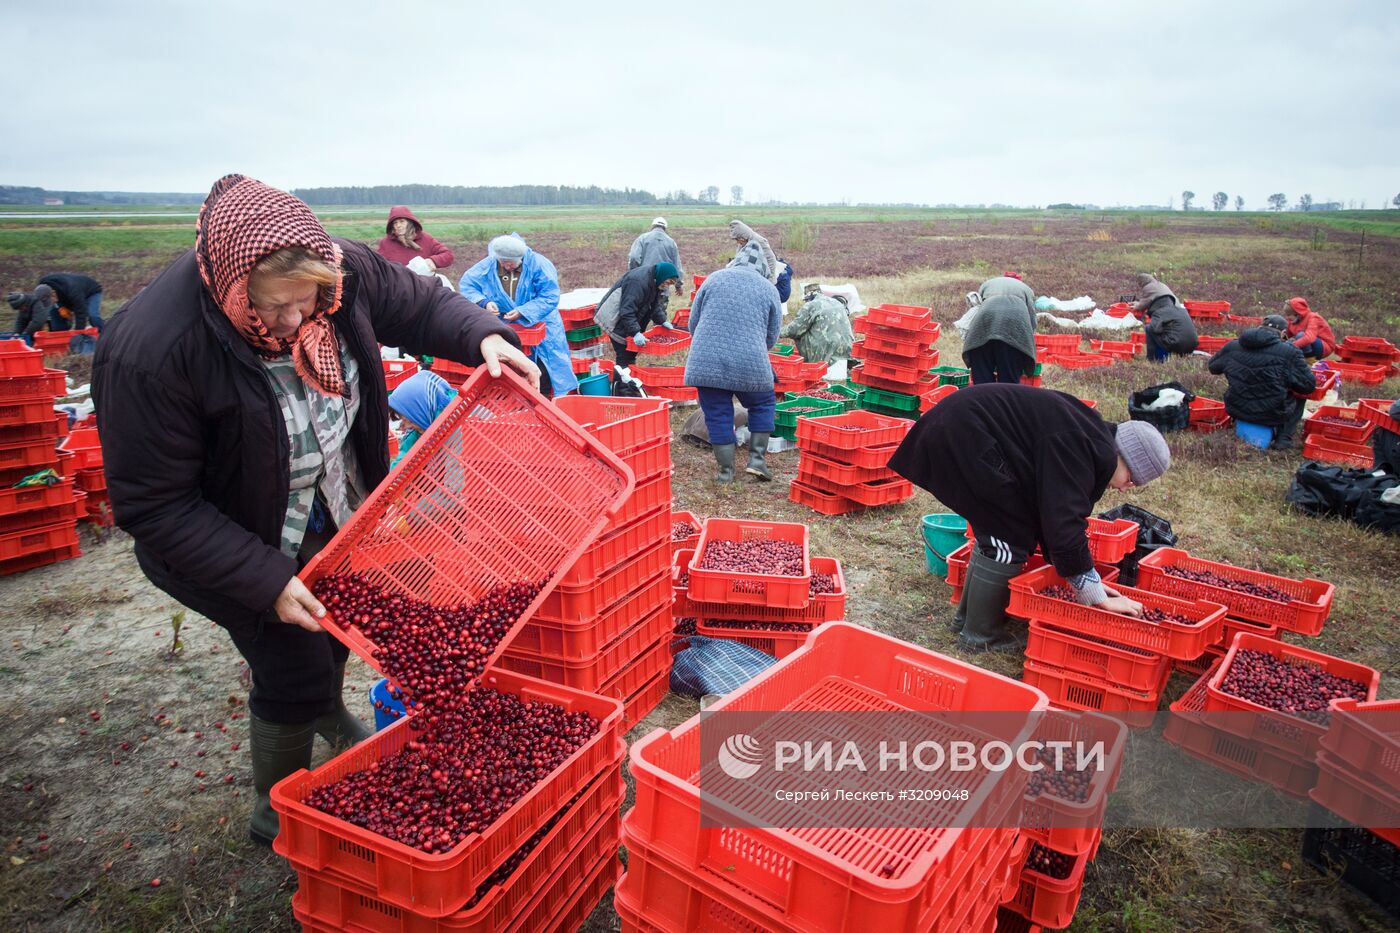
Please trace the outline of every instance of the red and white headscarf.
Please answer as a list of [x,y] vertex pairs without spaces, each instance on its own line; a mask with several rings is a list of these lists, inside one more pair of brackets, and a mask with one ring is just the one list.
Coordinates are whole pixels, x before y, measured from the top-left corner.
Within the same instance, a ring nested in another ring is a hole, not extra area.
[[271,358],[291,354],[297,374],[314,389],[327,396],[344,396],[347,392],[340,357],[339,346],[329,317],[340,308],[343,285],[343,271],[333,287],[323,288],[314,311],[291,338],[276,338],[268,331],[252,307],[248,292],[248,279],[256,262],[282,248],[299,247],[309,250],[339,269],[343,255],[309,207],[295,196],[239,174],[229,174],[215,183],[202,206],[197,225],[196,256],[201,278],[225,316],[260,356]]

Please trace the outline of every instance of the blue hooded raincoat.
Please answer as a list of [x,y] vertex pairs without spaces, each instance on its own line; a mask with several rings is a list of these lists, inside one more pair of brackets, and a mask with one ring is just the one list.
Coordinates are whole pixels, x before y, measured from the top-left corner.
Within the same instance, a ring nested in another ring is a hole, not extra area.
[[543,321],[546,325],[546,337],[540,345],[532,349],[532,359],[548,372],[555,396],[561,396],[578,388],[578,380],[571,367],[570,356],[562,319],[558,311],[560,292],[557,273],[552,263],[530,248],[522,260],[521,273],[514,302],[505,294],[498,276],[498,261],[494,255],[489,255],[468,269],[460,281],[459,290],[464,297],[483,307],[490,301],[495,301],[502,314],[514,310],[521,314],[515,322],[527,326]]
[[416,373],[389,394],[388,403],[392,410],[415,425],[406,429],[400,440],[400,452],[391,465],[396,466],[421,436],[419,428],[426,430],[448,406],[458,393],[446,380],[434,373],[425,371]]

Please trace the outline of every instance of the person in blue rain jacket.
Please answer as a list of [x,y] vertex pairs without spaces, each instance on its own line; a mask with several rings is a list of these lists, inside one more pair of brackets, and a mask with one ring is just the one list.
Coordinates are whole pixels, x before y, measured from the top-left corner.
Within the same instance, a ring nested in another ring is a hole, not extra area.
[[391,464],[391,468],[397,465],[457,395],[457,391],[442,377],[432,372],[420,371],[395,388],[388,396],[388,406],[404,423],[404,431],[400,439],[400,452]]
[[495,237],[489,244],[487,256],[466,271],[459,283],[459,291],[464,297],[509,322],[526,326],[544,322],[547,328],[544,342],[531,350],[531,357],[548,379],[548,387],[542,379],[541,389],[547,395],[561,396],[576,390],[578,386],[577,376],[573,372],[562,319],[558,311],[560,293],[557,271],[549,260],[530,248],[517,233]]

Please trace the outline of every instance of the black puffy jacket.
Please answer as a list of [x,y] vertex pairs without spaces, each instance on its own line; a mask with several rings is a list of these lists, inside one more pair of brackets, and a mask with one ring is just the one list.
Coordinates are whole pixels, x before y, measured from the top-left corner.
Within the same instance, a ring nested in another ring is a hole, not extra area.
[[1157,344],[1169,353],[1184,355],[1192,353],[1198,345],[1197,332],[1188,312],[1169,295],[1156,299],[1148,310],[1145,328]]
[[1265,325],[1244,331],[1239,338],[1228,343],[1212,357],[1208,367],[1211,373],[1225,375],[1229,383],[1223,399],[1227,413],[1235,419],[1266,426],[1279,426],[1287,421],[1290,408],[1290,393],[1305,394],[1315,390],[1315,378],[1302,353],[1297,347],[1283,341],[1278,331]]

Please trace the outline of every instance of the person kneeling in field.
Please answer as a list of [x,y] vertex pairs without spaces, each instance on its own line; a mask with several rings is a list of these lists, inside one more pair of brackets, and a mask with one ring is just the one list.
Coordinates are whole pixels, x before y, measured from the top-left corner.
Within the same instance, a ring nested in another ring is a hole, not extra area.
[[1018,385],[972,386],[953,394],[920,418],[890,460],[888,467],[932,494],[968,522],[976,534],[965,585],[952,625],[964,647],[1000,651],[1019,650],[1023,643],[1006,632],[1006,610],[1010,597],[1009,586],[1038,544],[1057,572],[1072,585],[1077,603],[1138,617],[1143,606],[1104,584],[1094,566],[1087,539],[1088,518],[1106,489],[1126,490],[1147,484],[1163,474],[1171,464],[1168,446],[1155,427],[1136,420],[1113,426],[1076,398],[1060,392]]
[[1293,435],[1303,415],[1305,396],[1315,389],[1315,378],[1301,350],[1281,338],[1288,324],[1281,315],[1268,315],[1261,326],[1248,329],[1217,352],[1209,363],[1210,373],[1226,375],[1228,386],[1223,399],[1227,414],[1238,421],[1274,428],[1273,448],[1288,449],[1294,447]]
[[1319,314],[1311,309],[1305,298],[1295,297],[1288,300],[1285,306],[1285,311],[1288,317],[1287,336],[1290,341],[1303,352],[1304,356],[1315,359],[1324,359],[1332,354],[1336,345],[1335,335],[1327,321]]
[[1145,314],[1146,355],[1149,360],[1161,362],[1171,355],[1188,355],[1194,352],[1198,344],[1198,335],[1189,314],[1171,290],[1149,273],[1138,274],[1139,297],[1133,307],[1135,311]]
[[854,340],[854,336],[845,299],[840,296],[833,297],[822,294],[818,283],[810,283],[804,287],[804,303],[792,322],[782,327],[779,337],[792,339],[799,355],[808,362],[825,362],[829,365],[849,357]]

